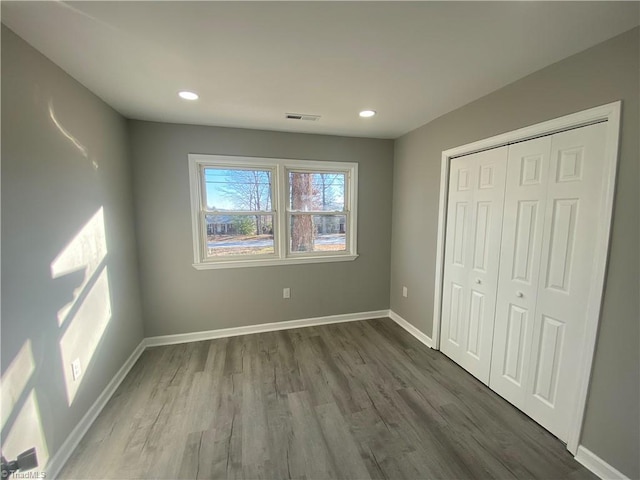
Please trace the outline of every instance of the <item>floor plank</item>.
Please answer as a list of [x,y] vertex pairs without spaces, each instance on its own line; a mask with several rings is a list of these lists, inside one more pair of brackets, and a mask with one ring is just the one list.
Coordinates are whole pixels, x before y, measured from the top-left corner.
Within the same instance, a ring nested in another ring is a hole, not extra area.
[[389,319],[380,319],[274,332],[154,348],[144,352],[67,462],[60,478],[273,479],[293,478],[298,479],[447,479],[522,478],[595,480],[595,476],[578,464],[556,438],[437,351],[430,350]]

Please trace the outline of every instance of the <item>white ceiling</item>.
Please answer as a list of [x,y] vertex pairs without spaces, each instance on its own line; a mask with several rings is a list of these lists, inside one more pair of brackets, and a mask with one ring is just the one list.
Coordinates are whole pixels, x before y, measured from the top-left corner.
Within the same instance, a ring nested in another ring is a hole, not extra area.
[[[157,121],[386,138],[394,138],[539,69],[639,25],[640,4],[636,2],[183,2],[2,2],[1,21],[126,117]],[[284,120],[285,112],[322,115],[318,122]],[[185,102],[175,94],[184,88],[200,93],[198,102]],[[369,119],[358,118],[359,110],[376,109],[379,115]]]

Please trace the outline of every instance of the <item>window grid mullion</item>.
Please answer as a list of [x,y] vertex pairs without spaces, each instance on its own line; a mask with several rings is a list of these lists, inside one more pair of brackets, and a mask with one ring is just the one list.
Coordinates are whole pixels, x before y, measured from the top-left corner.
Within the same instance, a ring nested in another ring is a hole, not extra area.
[[204,209],[200,212],[205,215],[224,216],[242,216],[240,215],[250,216],[263,215],[261,216],[275,215],[277,211],[273,210],[264,211],[250,210],[242,210],[238,211],[224,210],[226,211]]
[[287,214],[292,215],[315,215],[338,216],[348,214],[348,210],[336,211],[305,211],[287,210]]

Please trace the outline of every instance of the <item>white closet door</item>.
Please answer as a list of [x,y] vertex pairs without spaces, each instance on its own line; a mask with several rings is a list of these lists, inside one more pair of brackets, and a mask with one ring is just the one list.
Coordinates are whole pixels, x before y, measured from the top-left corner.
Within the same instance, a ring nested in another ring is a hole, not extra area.
[[507,157],[507,146],[488,151],[453,159],[450,166],[449,194],[445,254],[442,325],[443,339],[440,350],[483,382],[488,385],[491,360],[491,350],[498,271],[498,266]]
[[561,439],[566,441],[570,419],[577,397],[579,365],[582,361],[587,306],[593,269],[593,252],[596,247],[595,233],[602,222],[603,214],[599,209],[601,202],[606,124],[598,124],[553,135],[538,294],[534,324],[528,385],[527,413]]
[[515,405],[521,408],[525,405],[527,376],[533,335],[533,319],[535,314],[547,192],[547,186],[552,138],[549,136],[511,145],[509,149],[499,277],[490,384],[491,388]]
[[598,210],[602,193],[603,161],[606,125],[598,124],[511,146],[509,158],[505,216],[491,379],[490,386],[562,440],[567,440],[569,422],[577,396],[577,370],[582,358],[584,331],[595,244],[594,232],[604,213]]

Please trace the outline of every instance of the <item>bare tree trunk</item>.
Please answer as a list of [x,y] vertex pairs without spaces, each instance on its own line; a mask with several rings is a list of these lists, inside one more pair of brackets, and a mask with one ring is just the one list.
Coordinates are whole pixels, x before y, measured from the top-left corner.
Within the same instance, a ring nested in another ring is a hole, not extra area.
[[[327,205],[326,194],[326,189],[327,190],[325,174],[321,174],[322,188],[322,210],[324,211],[325,210]],[[327,231],[327,217],[323,215],[321,218],[322,218],[321,227],[321,233],[326,235]]]
[[[313,251],[313,219],[311,215],[294,215],[292,222],[292,251]],[[307,174],[292,173],[292,209],[306,211],[312,210],[313,189],[312,176]]]
[[[255,204],[255,209],[259,211],[261,210],[260,200],[261,196],[259,180],[257,173],[253,171],[253,179],[256,199]],[[258,215],[255,217],[256,221],[256,235],[262,235],[261,216]]]

